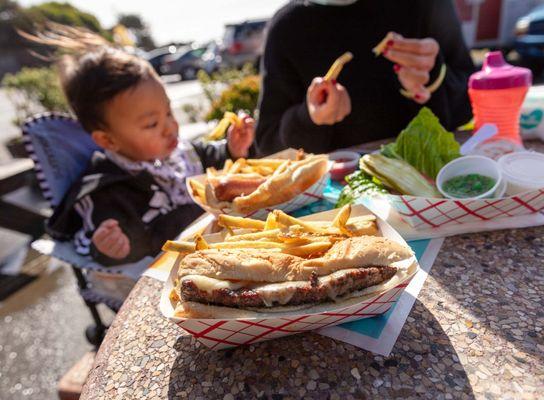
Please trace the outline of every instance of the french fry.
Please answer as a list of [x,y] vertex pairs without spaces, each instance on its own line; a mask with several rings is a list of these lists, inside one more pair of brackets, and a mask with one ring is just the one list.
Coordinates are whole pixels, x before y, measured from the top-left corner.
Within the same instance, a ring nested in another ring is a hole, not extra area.
[[186,252],[190,253],[196,251],[196,247],[195,243],[191,242],[168,241],[163,245],[162,249],[163,251],[182,252],[180,253]]
[[286,246],[281,243],[269,241],[227,241],[223,242],[215,243],[211,244],[211,248],[222,249],[250,248],[263,249],[276,249],[281,250]]
[[278,167],[287,160],[281,159],[248,159],[246,163],[252,166],[264,166],[274,168],[274,169]]
[[332,222],[332,226],[337,228],[345,235],[349,237],[353,236],[350,230],[346,226],[350,216],[351,212],[351,204],[346,204],[337,214]]
[[273,213],[269,213],[266,220],[265,225],[263,229],[266,231],[275,229],[279,227],[279,225],[277,222],[276,217]]
[[[446,75],[446,71],[447,69],[445,64],[442,64],[439,74],[439,75],[435,81],[431,84],[426,87],[426,88],[431,94],[437,90],[440,87],[444,80]],[[400,89],[400,93],[405,97],[409,98],[413,98],[414,97],[414,93],[412,93],[404,89]]]
[[280,210],[274,210],[273,212],[276,218],[277,222],[283,225],[288,226],[297,225],[301,226],[303,230],[313,233],[322,233],[325,231],[306,222],[288,215]]
[[205,186],[200,182],[195,179],[189,179],[189,184],[193,193],[193,195],[195,195],[200,198],[201,201],[205,203],[206,201],[205,190]]
[[236,125],[240,124],[240,120],[236,114],[231,112],[225,112],[224,116],[219,122],[217,126],[206,136],[207,140],[218,140],[224,137],[228,129],[231,124]]
[[327,241],[328,242],[315,242],[307,244],[300,246],[289,247],[282,250],[283,253],[289,254],[301,257],[309,256],[310,255],[327,251],[332,245],[332,243]]
[[264,239],[270,239],[273,241],[278,239],[278,234],[281,232],[280,229],[274,229],[270,230],[265,230],[260,232],[234,235],[227,238],[226,241],[230,242],[233,241],[256,241]]
[[229,171],[229,174],[235,174],[239,172],[242,168],[242,167],[246,165],[246,159],[242,158],[238,158],[233,164]]
[[255,166],[257,167],[253,167],[255,171],[264,176],[272,175],[274,172],[274,168],[266,166]]
[[277,167],[273,174],[273,176],[277,176],[284,172],[288,167],[291,163],[291,160],[286,160],[278,167]]
[[231,160],[230,158],[225,161],[222,171],[223,174],[228,174],[231,167],[232,167],[233,163],[232,158]]
[[213,178],[217,176],[218,175],[218,171],[213,167],[210,167],[206,169],[206,173],[207,179]]
[[197,234],[196,236],[195,234],[195,244],[196,250],[205,250],[210,248],[210,246],[202,236],[201,234]]
[[230,216],[225,214],[221,214],[218,218],[218,222],[219,226],[226,228],[243,228],[252,229],[263,230],[265,226],[265,222],[263,221],[247,218],[238,217]]
[[330,68],[324,78],[324,80],[328,81],[337,79],[340,73],[343,68],[343,66],[353,58],[353,54],[350,52],[346,52],[341,56],[337,59],[335,61]]
[[337,227],[345,226],[348,221],[351,214],[351,206],[350,204],[346,204],[346,205],[342,207],[333,220],[331,225]]
[[277,238],[282,242],[289,246],[298,246],[310,243],[311,242],[307,237],[294,235],[283,235],[279,234]]
[[372,51],[375,55],[377,57],[381,55],[385,49],[389,40],[393,39],[393,34],[394,33],[390,32],[372,49]]

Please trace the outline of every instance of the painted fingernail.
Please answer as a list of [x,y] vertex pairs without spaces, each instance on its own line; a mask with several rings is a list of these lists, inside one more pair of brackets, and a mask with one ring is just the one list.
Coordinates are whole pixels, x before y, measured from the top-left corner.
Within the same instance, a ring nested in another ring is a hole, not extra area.
[[418,100],[422,98],[422,97],[421,95],[416,93],[414,96],[414,99]]
[[389,40],[386,42],[386,46],[389,47],[393,46],[394,44],[394,40]]
[[400,71],[401,67],[399,64],[394,64],[393,68],[395,73],[398,73]]
[[332,79],[331,82],[333,85],[336,85],[337,82],[336,79]]

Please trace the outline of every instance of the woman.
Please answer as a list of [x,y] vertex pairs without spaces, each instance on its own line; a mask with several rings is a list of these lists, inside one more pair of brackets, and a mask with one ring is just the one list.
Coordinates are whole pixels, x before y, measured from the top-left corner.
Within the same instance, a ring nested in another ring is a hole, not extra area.
[[[474,67],[464,42],[452,0],[417,0],[409,1],[387,0],[295,0],[280,9],[270,22],[262,66],[263,78],[256,135],[257,150],[262,156],[288,147],[301,148],[313,152],[325,152],[366,142],[396,136],[416,114],[423,105],[430,107],[446,128],[452,129],[470,120],[471,114],[466,87],[468,78]],[[344,67],[337,82],[322,80],[324,75],[334,60],[346,51],[353,52],[354,58]],[[425,87],[436,80],[443,63],[448,68],[445,80],[438,90],[431,94]],[[371,50],[390,32],[394,32],[382,56],[376,57]],[[403,88],[413,94],[412,98],[403,97],[399,91]]]

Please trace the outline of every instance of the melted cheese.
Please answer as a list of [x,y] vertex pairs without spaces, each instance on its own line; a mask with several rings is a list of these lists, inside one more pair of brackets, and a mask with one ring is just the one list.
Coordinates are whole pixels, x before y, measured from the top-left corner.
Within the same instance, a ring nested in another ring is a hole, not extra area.
[[[215,290],[224,289],[235,291],[242,288],[250,289],[260,296],[267,307],[271,307],[276,304],[285,305],[290,301],[297,289],[310,288],[310,281],[291,281],[287,282],[263,284],[254,282],[247,282],[241,281],[235,282],[217,279],[200,275],[186,275],[180,281],[191,280],[198,289],[210,293]],[[318,277],[318,285],[326,285],[328,297],[333,300],[337,297],[337,293],[334,287],[329,284],[331,280],[338,279],[349,273],[358,269],[346,269],[338,271],[326,276]]]
[[233,282],[226,280],[221,280],[200,275],[187,275],[181,278],[181,282],[188,280],[193,282],[198,289],[210,293],[216,290],[222,289],[237,290],[243,287],[247,283],[242,281],[238,282]]

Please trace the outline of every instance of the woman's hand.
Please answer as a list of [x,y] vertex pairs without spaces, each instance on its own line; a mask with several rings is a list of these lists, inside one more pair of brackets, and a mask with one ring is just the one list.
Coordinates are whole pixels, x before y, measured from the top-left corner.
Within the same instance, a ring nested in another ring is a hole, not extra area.
[[316,77],[312,82],[307,91],[306,100],[309,114],[313,122],[317,125],[332,125],[343,120],[351,111],[351,102],[350,97],[346,89],[335,81],[327,81],[320,77]]
[[130,252],[130,245],[128,237],[122,231],[117,220],[109,219],[101,223],[92,236],[92,242],[99,252],[113,259],[122,259],[128,256]]
[[249,153],[249,149],[254,140],[255,134],[255,120],[246,114],[239,114],[240,124],[231,124],[227,132],[227,143],[229,152],[234,159],[247,157]]
[[436,58],[439,52],[439,45],[436,40],[431,38],[419,39],[410,39],[404,38],[399,34],[393,32],[390,36],[392,37],[387,44],[386,48],[383,52],[384,57],[395,63],[394,69],[398,76],[400,82],[407,91],[413,94],[413,99],[420,104],[426,103],[430,99],[431,93],[424,87],[429,83],[430,73],[436,62]]

